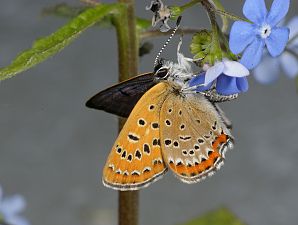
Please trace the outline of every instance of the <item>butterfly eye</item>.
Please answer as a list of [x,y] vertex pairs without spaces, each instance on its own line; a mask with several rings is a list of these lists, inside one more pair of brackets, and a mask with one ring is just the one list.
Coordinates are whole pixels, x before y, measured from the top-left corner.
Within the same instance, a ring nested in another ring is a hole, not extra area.
[[157,3],[153,3],[150,9],[153,13],[154,11],[154,13],[159,11],[161,6],[160,3],[156,2]]
[[168,75],[168,70],[169,72],[168,68],[163,68],[159,69],[155,74],[155,76],[158,80],[165,79],[166,79]]
[[154,68],[154,73],[155,73],[160,69],[163,67],[164,63],[164,59],[163,58],[159,58],[161,59],[158,59],[156,64]]

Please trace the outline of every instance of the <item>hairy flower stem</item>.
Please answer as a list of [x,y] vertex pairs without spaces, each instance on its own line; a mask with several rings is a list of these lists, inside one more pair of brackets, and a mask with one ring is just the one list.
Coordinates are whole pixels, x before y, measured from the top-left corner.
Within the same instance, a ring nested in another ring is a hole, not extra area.
[[[138,74],[138,40],[136,28],[135,5],[134,0],[117,0],[121,3],[124,3],[126,7],[122,12],[115,16],[114,22],[117,31],[118,51],[119,77],[119,81],[123,81]],[[139,195],[138,191],[124,191],[126,192],[119,191],[118,222],[119,225],[138,225],[138,213],[139,209],[138,204],[139,200]],[[119,131],[120,131],[125,121],[124,119],[119,118]]]
[[198,3],[202,2],[204,0],[193,0],[181,6],[180,7],[181,11],[183,11],[193,6]]
[[[168,36],[172,34],[173,30],[172,28],[171,30],[170,30],[166,32],[161,32],[158,30],[153,30],[142,32],[140,35],[140,39],[143,41],[149,39],[155,38],[163,36]],[[202,31],[204,29],[188,28],[184,28],[182,29],[178,29],[176,33],[177,34],[182,34],[184,35],[191,34],[189,35],[194,34]]]
[[[220,36],[219,32],[221,32],[219,29],[216,19],[216,17],[213,6],[208,0],[205,0],[201,2],[201,3],[207,12],[211,24],[212,30],[212,48],[211,52],[215,53],[215,56],[217,56],[220,51],[221,53],[220,42]],[[216,59],[211,59],[212,63],[211,61],[212,65]]]
[[223,10],[217,10],[219,9],[212,8],[212,9],[216,14],[229,18],[229,19],[237,21],[237,20],[240,21],[244,21],[249,23],[253,23],[249,20],[244,18],[233,14],[229,12],[227,12]]

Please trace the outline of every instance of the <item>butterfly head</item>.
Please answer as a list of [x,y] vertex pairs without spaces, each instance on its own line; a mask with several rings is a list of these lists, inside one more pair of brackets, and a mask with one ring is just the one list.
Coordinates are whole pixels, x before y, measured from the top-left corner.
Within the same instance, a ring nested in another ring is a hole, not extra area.
[[170,83],[173,87],[180,90],[181,89],[186,86],[188,81],[195,75],[192,74],[194,74],[191,67],[191,62],[190,62],[180,53],[178,53],[178,61],[177,63],[170,61],[165,61],[164,59],[160,59],[155,67],[154,72],[155,80],[159,82],[161,81],[165,81]]

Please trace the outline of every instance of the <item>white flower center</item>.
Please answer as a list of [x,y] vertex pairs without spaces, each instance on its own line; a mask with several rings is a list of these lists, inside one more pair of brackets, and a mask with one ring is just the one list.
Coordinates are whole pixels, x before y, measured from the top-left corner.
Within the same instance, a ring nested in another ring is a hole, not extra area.
[[263,25],[260,29],[260,36],[264,39],[270,36],[271,32],[271,26],[267,24]]

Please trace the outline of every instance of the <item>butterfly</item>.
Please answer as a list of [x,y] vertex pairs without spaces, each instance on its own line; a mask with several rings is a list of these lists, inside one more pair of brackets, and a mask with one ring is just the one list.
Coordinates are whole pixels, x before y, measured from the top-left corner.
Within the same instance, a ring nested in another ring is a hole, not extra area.
[[223,165],[226,151],[233,147],[233,137],[231,133],[231,123],[215,102],[229,100],[236,96],[218,96],[214,92],[204,93],[198,93],[189,87],[189,80],[195,76],[187,59],[178,51],[178,63],[160,60],[153,72],[141,75],[108,88],[98,93],[85,104],[89,107],[103,110],[124,117],[128,118],[113,146],[104,167],[102,181],[105,186],[121,191],[136,190],[146,187],[159,179],[170,169],[183,183],[196,183],[215,173]]

